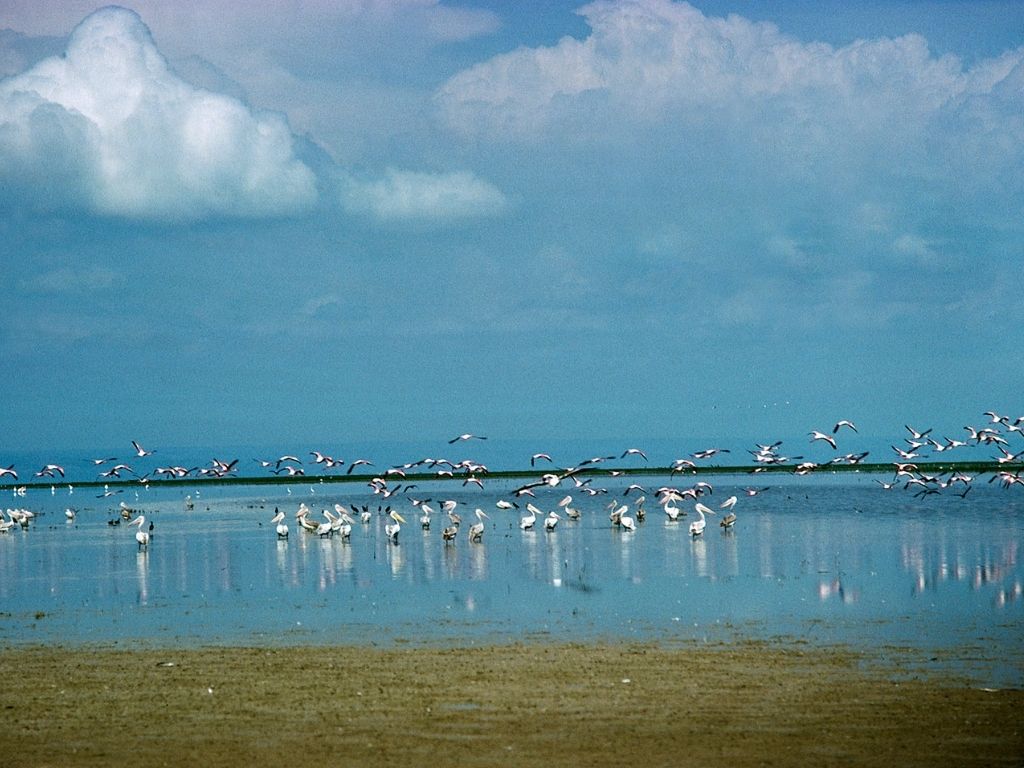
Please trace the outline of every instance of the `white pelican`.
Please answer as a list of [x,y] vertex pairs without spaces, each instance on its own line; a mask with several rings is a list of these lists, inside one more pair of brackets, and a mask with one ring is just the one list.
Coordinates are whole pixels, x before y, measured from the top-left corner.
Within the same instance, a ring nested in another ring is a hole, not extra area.
[[482,519],[489,517],[481,509],[477,508],[475,511],[478,521],[469,528],[469,541],[481,541],[485,527]]
[[610,510],[609,519],[612,524],[617,527],[621,525],[621,520],[622,508],[616,506],[616,502],[612,501],[608,506]]
[[520,528],[523,530],[529,530],[534,527],[538,515],[543,513],[531,503],[527,503],[527,508],[528,514],[522,517],[520,523]]
[[430,529],[431,520],[430,516],[433,511],[429,505],[423,503],[420,508],[423,514],[420,518],[420,522],[422,529],[426,531]]
[[853,422],[849,420],[844,419],[838,421],[834,426],[832,432],[834,434],[838,433],[839,429],[843,427],[847,427],[855,432],[858,431],[856,427]]
[[553,531],[557,525],[560,517],[556,511],[552,510],[548,515],[544,522],[545,531]]
[[385,532],[388,539],[393,543],[397,543],[399,533],[401,529],[400,524],[406,522],[397,511],[393,510],[389,514],[389,516],[394,522],[385,525]]
[[499,500],[495,503],[497,508],[505,510],[509,509],[518,508],[518,505],[515,504],[506,500]]
[[19,479],[17,473],[14,469],[13,463],[6,468],[0,468],[0,478],[6,476],[10,476],[15,480]]
[[667,500],[663,506],[665,512],[669,520],[674,522],[677,521],[680,514],[685,514],[680,508],[672,504],[671,500]]
[[636,523],[634,518],[627,516],[625,512],[628,512],[628,505],[622,505],[616,510],[618,514],[619,522],[621,528],[632,533],[636,530]]
[[[720,522],[721,527],[728,530],[735,524],[737,518],[735,514],[730,511]],[[727,510],[732,510],[738,500],[736,495],[730,497],[719,506],[720,509]]]
[[271,520],[271,524],[276,524],[276,531],[278,538],[284,539],[288,537],[289,530],[287,525],[284,521],[285,513],[277,508],[275,508],[275,515]]
[[65,516],[68,522],[72,522],[76,518],[77,510],[70,508],[65,508]]
[[700,519],[695,521],[691,522],[689,529],[690,534],[695,537],[699,536],[704,533],[706,523],[705,514],[715,514],[713,510],[698,502],[695,506],[695,510],[700,515]]
[[148,531],[142,529],[145,519],[144,515],[139,516],[127,525],[137,525],[140,529],[135,533],[135,538],[138,544],[139,549],[147,549],[150,541],[150,535]]
[[456,537],[458,532],[458,528],[454,526],[450,526],[443,529],[442,534],[442,539],[446,544],[453,541]]

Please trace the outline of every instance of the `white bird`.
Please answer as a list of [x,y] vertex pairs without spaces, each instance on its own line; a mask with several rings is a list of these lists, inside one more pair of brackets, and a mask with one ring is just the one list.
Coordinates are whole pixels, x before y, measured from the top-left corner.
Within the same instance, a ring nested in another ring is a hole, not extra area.
[[[734,513],[730,511],[720,522],[720,526],[728,530],[735,524],[737,517]],[[735,506],[738,500],[736,496],[732,496],[719,506],[720,509],[726,509],[730,510]]]
[[529,530],[534,527],[538,514],[542,514],[540,510],[531,503],[526,505],[528,514],[522,517],[520,523],[520,528],[523,530]]
[[275,514],[271,521],[272,524],[276,524],[276,531],[278,538],[287,538],[289,531],[287,524],[284,523],[285,513],[275,508]]
[[394,522],[385,525],[385,532],[388,539],[393,543],[397,543],[399,533],[401,529],[400,524],[406,522],[397,511],[393,510],[389,514],[389,516]]
[[671,503],[671,498],[664,503],[663,508],[669,520],[674,522],[678,520],[680,514],[684,514],[680,508]]
[[132,445],[135,451],[137,456],[140,458],[151,455],[156,452],[152,450],[147,450],[142,447],[136,440],[132,440]]
[[486,513],[478,507],[475,511],[478,521],[469,528],[469,541],[481,541],[485,526],[484,527],[483,519],[488,517]]
[[636,530],[636,524],[635,519],[626,515],[628,511],[628,505],[622,505],[616,511],[618,515],[620,527],[626,531],[633,532]]
[[695,506],[695,510],[700,515],[700,519],[695,521],[691,522],[689,529],[690,534],[695,537],[703,534],[706,526],[705,514],[714,514],[714,511],[707,507],[703,504],[698,502]]
[[449,444],[453,444],[459,441],[465,441],[473,439],[487,440],[486,436],[480,436],[466,433],[453,438],[448,441]]
[[135,538],[138,544],[139,550],[147,549],[150,541],[150,535],[148,531],[142,529],[145,519],[144,515],[139,516],[127,525],[137,525],[140,529],[135,533]]
[[634,448],[630,448],[625,451],[619,458],[623,458],[629,455],[640,455],[646,462],[647,458],[645,453],[640,449]]
[[836,441],[832,436],[816,430],[809,433],[812,442],[819,440],[826,442],[834,449],[836,449]]
[[847,427],[855,432],[858,431],[856,427],[852,421],[843,419],[838,421],[834,426],[832,431],[835,435],[843,426]]
[[553,531],[557,525],[560,517],[553,509],[548,515],[544,522],[545,531]]
[[419,507],[423,513],[419,520],[420,523],[423,530],[430,530],[432,508],[428,504],[424,503]]

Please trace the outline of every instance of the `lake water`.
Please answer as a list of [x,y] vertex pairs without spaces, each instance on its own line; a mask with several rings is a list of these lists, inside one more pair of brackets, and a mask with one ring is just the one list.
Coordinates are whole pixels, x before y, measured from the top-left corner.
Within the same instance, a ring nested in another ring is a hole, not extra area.
[[[36,490],[5,503],[37,512],[32,527],[0,536],[0,637],[6,643],[274,644],[492,642],[545,638],[556,640],[705,640],[803,638],[816,643],[846,643],[856,647],[896,645],[938,654],[957,648],[965,669],[991,683],[1024,685],[1024,605],[1021,545],[1024,538],[1024,490],[976,480],[966,499],[947,493],[916,499],[910,491],[884,491],[870,476],[769,477],[769,490],[750,498],[742,492],[747,479],[707,477],[715,491],[703,501],[714,508],[731,494],[739,494],[735,529],[724,531],[712,516],[702,538],[689,535],[694,505],[680,503],[690,514],[671,523],[648,492],[647,518],[633,534],[611,526],[606,505],[622,495],[631,478],[592,498],[573,494],[581,521],[561,520],[554,532],[519,530],[521,511],[496,509],[498,498],[511,498],[515,481],[489,481],[483,491],[454,482],[424,482],[414,492],[421,498],[457,500],[463,530],[452,544],[441,542],[446,516],[437,513],[430,531],[420,530],[417,511],[404,499],[394,504],[407,520],[396,545],[386,539],[380,498],[364,486],[228,486],[141,490],[103,501],[89,492]],[[350,541],[302,533],[293,519],[302,500],[316,517],[336,502],[371,506],[371,523],[356,523]],[[132,527],[108,525],[119,500],[138,508],[155,525],[149,550],[139,551]],[[478,506],[490,515],[482,543],[468,542],[466,534]],[[286,512],[291,533],[280,541],[269,521],[276,506]],[[559,488],[539,492],[535,504],[547,511],[569,491]],[[65,522],[63,508],[82,504],[75,522]],[[639,478],[651,490],[665,478]],[[185,510],[185,495],[195,498],[194,510]]]

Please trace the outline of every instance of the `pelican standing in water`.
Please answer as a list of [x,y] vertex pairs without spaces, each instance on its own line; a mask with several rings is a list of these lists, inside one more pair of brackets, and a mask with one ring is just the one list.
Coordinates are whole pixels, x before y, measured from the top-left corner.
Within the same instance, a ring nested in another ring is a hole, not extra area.
[[289,531],[287,524],[284,521],[285,513],[277,508],[275,508],[275,514],[271,521],[272,524],[276,524],[276,532],[279,539],[287,539]]
[[478,507],[475,511],[478,521],[469,528],[469,540],[478,542],[482,540],[485,527],[483,520],[489,516]]
[[397,511],[393,510],[389,514],[389,516],[394,522],[385,525],[385,533],[390,542],[398,544],[398,536],[401,529],[400,524],[407,522]]
[[626,515],[629,509],[628,505],[621,505],[616,511],[618,516],[620,528],[629,532],[634,532],[636,529],[636,522],[634,518]]
[[135,535],[139,550],[147,549],[150,541],[150,535],[148,531],[143,529],[142,527],[145,521],[145,515],[140,515],[140,516],[131,521],[128,525],[137,525],[139,528]]
[[454,526],[449,526],[444,528],[442,532],[442,538],[446,545],[447,544],[455,540],[459,529]]
[[731,510],[737,504],[737,496],[734,495],[730,497],[720,505],[719,509],[730,510],[728,514],[720,521],[720,526],[728,531],[735,524],[737,517]]
[[544,522],[545,530],[549,532],[554,530],[558,523],[560,516],[556,511],[552,510],[548,515]]
[[520,528],[523,530],[532,530],[535,524],[539,512],[541,511],[530,502],[527,506],[528,515],[522,517],[520,523]]
[[703,534],[706,526],[705,514],[715,514],[713,510],[698,502],[695,506],[695,510],[700,515],[700,519],[692,522],[689,527],[689,532],[693,537],[697,537]]

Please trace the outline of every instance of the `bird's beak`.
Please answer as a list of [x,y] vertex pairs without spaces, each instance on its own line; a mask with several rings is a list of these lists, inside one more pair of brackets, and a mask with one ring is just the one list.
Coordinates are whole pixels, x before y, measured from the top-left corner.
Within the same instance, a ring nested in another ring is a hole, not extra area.
[[405,519],[397,512],[393,511],[391,515],[394,519],[401,523],[406,523]]

